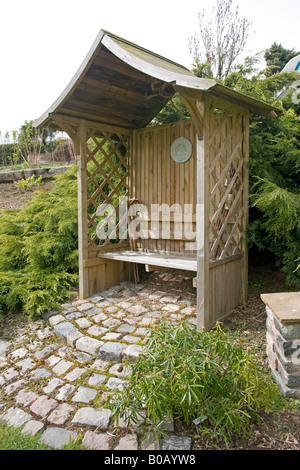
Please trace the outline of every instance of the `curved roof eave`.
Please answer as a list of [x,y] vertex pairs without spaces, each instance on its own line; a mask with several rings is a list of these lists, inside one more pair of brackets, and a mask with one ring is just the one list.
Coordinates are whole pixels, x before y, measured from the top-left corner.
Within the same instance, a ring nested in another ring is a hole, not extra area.
[[[48,125],[51,121],[51,116],[59,111],[69,100],[77,89],[96,59],[103,46],[111,53],[123,63],[139,72],[144,76],[153,79],[172,85],[174,88],[191,90],[195,93],[208,92],[236,102],[245,107],[249,108],[250,112],[267,116],[278,116],[282,114],[281,110],[256,99],[247,96],[237,92],[217,83],[214,79],[205,79],[196,77],[194,74],[184,67],[132,43],[116,36],[104,30],[101,30],[94,42],[89,52],[75,75],[69,84],[58,98],[43,115],[34,122],[34,127],[43,127]],[[153,111],[157,111],[158,106],[164,107],[163,100],[161,104],[153,103]],[[145,126],[145,115],[141,121]],[[127,109],[130,110],[130,104]]]

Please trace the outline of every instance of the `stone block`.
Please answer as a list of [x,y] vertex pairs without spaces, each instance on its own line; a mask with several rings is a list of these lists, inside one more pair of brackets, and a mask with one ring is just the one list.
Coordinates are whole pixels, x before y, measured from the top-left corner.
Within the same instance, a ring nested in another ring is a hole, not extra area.
[[122,352],[122,356],[126,359],[131,360],[135,360],[137,359],[139,355],[143,353],[144,347],[139,345],[133,344],[124,348],[124,349]]
[[36,435],[39,432],[45,427],[44,423],[40,421],[32,420],[28,420],[30,421],[27,421],[24,427],[21,432],[23,434],[28,434],[32,436]]
[[54,330],[57,335],[62,338],[65,339],[72,333],[79,330],[71,323],[67,321],[65,321],[54,326]]
[[120,438],[120,440],[118,444],[115,448],[114,450],[119,451],[119,450],[123,451],[132,450],[138,450],[138,442],[137,435],[135,434],[129,434],[125,436]]
[[125,347],[125,343],[112,342],[108,342],[104,344],[103,345],[99,351],[101,358],[107,361],[115,361],[120,362],[122,357],[122,352]]
[[76,413],[72,421],[72,424],[77,425],[84,425],[98,427],[102,429],[107,429],[109,425],[111,417],[111,411],[107,409],[103,408],[84,407],[79,409]]
[[19,391],[16,397],[16,403],[20,404],[25,406],[25,407],[32,403],[32,402],[37,400],[39,396],[35,393],[31,391],[28,391],[24,389],[20,391]]
[[103,342],[100,341],[96,339],[88,337],[89,336],[84,336],[80,338],[79,338],[76,343],[76,348],[79,350],[95,356],[96,355],[97,355],[100,349],[103,345]]
[[98,392],[97,390],[93,389],[88,387],[80,386],[72,399],[73,402],[84,403],[89,403],[93,401],[96,396]]
[[1,415],[0,416],[0,420],[4,420],[9,426],[17,427],[21,427],[22,426],[33,417],[28,413],[19,408],[11,407],[13,408],[9,408],[6,412]]
[[40,396],[30,407],[30,411],[37,416],[41,418],[45,418],[49,413],[57,407],[58,403],[57,401],[53,399],[46,396]]
[[162,442],[162,450],[187,450],[185,451],[191,450],[192,441],[191,438],[183,436],[165,436]]
[[47,421],[52,424],[57,425],[57,426],[64,425],[67,420],[68,420],[70,415],[74,410],[75,409],[73,406],[66,403],[62,403],[48,416]]
[[61,449],[65,445],[69,444],[71,440],[75,440],[77,436],[76,432],[56,427],[48,427],[44,432],[40,438],[41,442],[50,447],[56,449]]
[[101,434],[91,431],[87,431],[84,436],[82,443],[85,448],[89,450],[109,450],[109,445],[111,438],[106,434]]

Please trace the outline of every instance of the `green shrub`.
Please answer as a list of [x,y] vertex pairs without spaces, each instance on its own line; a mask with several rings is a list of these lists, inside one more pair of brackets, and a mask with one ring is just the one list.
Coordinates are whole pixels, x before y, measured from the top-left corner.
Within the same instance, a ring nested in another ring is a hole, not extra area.
[[14,311],[21,308],[31,317],[40,317],[45,311],[58,307],[64,299],[67,299],[71,288],[77,283],[78,261],[77,186],[76,164],[66,171],[68,172],[56,176],[53,189],[49,191],[38,191],[30,204],[23,210],[3,210],[0,219],[0,306],[3,310]]
[[20,189],[27,190],[31,190],[39,187],[42,181],[42,176],[41,176],[37,178],[36,175],[33,174],[33,175],[25,179],[21,179],[20,181],[16,182],[15,183],[16,187]]
[[252,422],[260,420],[259,413],[261,409],[273,409],[277,400],[281,401],[281,397],[274,383],[261,372],[256,359],[245,347],[242,340],[227,331],[219,324],[211,331],[196,332],[195,326],[183,321],[176,328],[165,323],[151,333],[147,341],[144,352],[132,366],[132,375],[124,392],[115,394],[110,401],[112,412],[117,419],[122,418],[129,424],[130,420],[138,422],[145,413],[144,433],[148,427],[159,436],[163,429],[159,426],[167,416],[174,419],[179,418],[188,424],[198,418],[201,433],[230,441],[232,433],[244,434]]

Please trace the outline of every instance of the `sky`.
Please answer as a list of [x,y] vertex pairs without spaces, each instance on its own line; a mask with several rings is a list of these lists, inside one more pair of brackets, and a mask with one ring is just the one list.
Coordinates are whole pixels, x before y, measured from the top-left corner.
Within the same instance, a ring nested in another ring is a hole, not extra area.
[[[68,84],[83,61],[100,30],[104,29],[185,66],[191,69],[193,63],[189,53],[188,40],[199,30],[198,15],[203,9],[208,12],[215,0],[151,0],[149,2],[134,0],[52,0],[0,0],[0,54],[1,59],[0,88],[0,143],[4,141],[4,134],[19,128],[24,122],[36,119],[48,109]],[[247,18],[251,23],[251,33],[244,54],[250,56],[269,48],[275,42],[280,43],[284,48],[300,50],[299,26],[300,12],[300,0],[233,0],[233,6],[239,5],[240,15]]]

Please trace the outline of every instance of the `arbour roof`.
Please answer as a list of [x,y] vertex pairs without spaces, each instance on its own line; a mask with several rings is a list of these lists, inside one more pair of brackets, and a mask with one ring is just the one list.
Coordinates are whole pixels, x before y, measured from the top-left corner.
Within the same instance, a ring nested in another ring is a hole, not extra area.
[[68,86],[48,110],[38,119],[34,123],[34,127],[44,127],[51,125],[52,117],[57,114],[86,119],[101,123],[130,129],[144,127],[153,119],[175,93],[182,90],[200,99],[203,93],[209,93],[248,108],[252,113],[274,117],[281,115],[281,110],[256,99],[244,95],[219,84],[215,80],[195,77],[188,69],[182,66],[108,32],[101,30],[88,54]]

